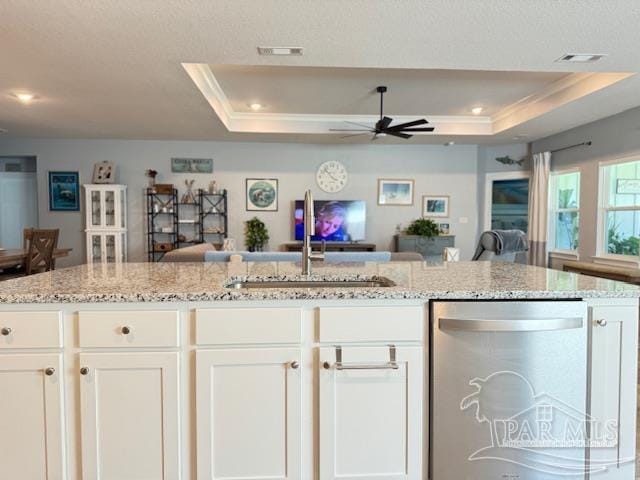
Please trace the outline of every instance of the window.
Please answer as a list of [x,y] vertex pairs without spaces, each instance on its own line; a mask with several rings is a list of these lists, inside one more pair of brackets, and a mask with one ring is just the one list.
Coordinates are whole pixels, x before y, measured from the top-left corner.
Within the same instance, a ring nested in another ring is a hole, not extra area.
[[549,234],[549,244],[551,250],[569,251],[573,251],[577,250],[579,243],[579,219],[580,197],[580,172],[570,172],[568,173],[553,173],[551,177],[550,188],[550,204],[549,213],[550,217]]
[[639,256],[640,249],[640,160],[605,166],[602,169],[601,213],[600,219],[601,253],[612,255]]

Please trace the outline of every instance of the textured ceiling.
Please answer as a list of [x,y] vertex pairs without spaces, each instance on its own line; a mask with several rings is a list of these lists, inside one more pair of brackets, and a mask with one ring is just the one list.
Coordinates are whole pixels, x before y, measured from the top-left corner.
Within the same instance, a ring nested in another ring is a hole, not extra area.
[[[320,67],[487,70],[544,72],[601,71],[640,72],[640,28],[640,0],[593,0],[571,1],[545,0],[405,0],[401,1],[377,0],[186,0],[89,2],[85,0],[32,1],[0,0],[0,128],[9,129],[7,136],[118,138],[200,139],[324,142],[337,140],[333,136],[229,134],[181,67],[181,62],[236,65],[278,65]],[[640,105],[640,82],[636,76],[553,112],[492,141],[507,141],[520,132],[533,137],[545,135]],[[563,65],[553,61],[567,52],[609,53],[603,61],[590,65]],[[257,45],[279,45],[304,46],[303,57],[259,57],[256,52]],[[33,90],[41,99],[26,107],[9,95],[18,90]],[[413,138],[412,142],[441,142],[443,138]]]
[[327,114],[354,115],[379,114],[379,95],[374,91],[377,85],[389,86],[385,96],[385,113],[408,115],[471,115],[471,107],[484,106],[483,115],[492,115],[567,75],[565,71],[555,73],[446,70],[287,67],[279,66],[259,66],[213,65],[211,69],[235,112],[250,112],[250,103],[257,102],[265,105],[264,112],[274,113]]

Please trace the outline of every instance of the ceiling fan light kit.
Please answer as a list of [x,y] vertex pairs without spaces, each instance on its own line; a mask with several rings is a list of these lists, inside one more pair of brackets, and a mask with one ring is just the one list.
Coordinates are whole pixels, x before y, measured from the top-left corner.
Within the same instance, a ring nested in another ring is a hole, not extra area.
[[340,138],[346,138],[371,133],[373,133],[372,140],[389,135],[400,138],[407,139],[411,138],[413,133],[420,132],[433,132],[435,127],[419,127],[430,123],[425,119],[420,119],[395,125],[391,125],[394,120],[390,117],[384,116],[384,94],[388,90],[386,86],[378,86],[375,91],[380,94],[380,118],[373,127],[355,122],[347,122],[358,126],[365,127],[365,129],[330,129],[330,131],[351,133]]

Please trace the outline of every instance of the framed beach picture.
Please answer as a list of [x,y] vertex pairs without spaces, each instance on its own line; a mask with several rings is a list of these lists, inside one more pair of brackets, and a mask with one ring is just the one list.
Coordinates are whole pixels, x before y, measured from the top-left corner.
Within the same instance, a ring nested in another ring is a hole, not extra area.
[[390,205],[411,206],[414,202],[414,180],[408,179],[378,179],[378,205]]
[[250,179],[246,179],[246,211],[278,211],[278,179]]
[[440,234],[445,235],[449,235],[450,231],[450,224],[448,223],[439,223],[438,226]]
[[79,181],[79,172],[55,172],[49,171],[49,211],[80,211]]
[[442,217],[444,218],[449,217],[449,196],[434,196],[424,195],[423,198],[423,202],[422,211],[423,217]]

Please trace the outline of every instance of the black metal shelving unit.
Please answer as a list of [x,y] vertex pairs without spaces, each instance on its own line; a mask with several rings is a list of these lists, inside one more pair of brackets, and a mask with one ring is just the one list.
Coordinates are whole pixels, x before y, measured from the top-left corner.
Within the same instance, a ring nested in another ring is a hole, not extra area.
[[228,236],[228,220],[227,197],[227,191],[223,189],[220,193],[210,194],[199,188],[198,193],[199,215],[199,223],[198,221],[200,242],[203,243],[206,241],[221,246],[223,241]]
[[[191,218],[186,218],[183,216],[179,216],[178,221],[178,229],[177,246],[178,248],[196,244],[202,243],[199,224],[200,220],[200,201],[194,202],[178,202],[178,208],[181,215],[185,215],[185,213],[190,213]],[[187,240],[183,241],[179,240],[181,235],[184,235]],[[180,222],[180,220],[193,220],[193,222]]]
[[[174,248],[178,248],[179,218],[177,189],[173,189],[172,193],[163,194],[155,192],[153,189],[148,188],[146,192],[147,220],[147,238],[148,262],[155,262],[160,261],[166,252]],[[171,232],[161,232],[160,228],[169,226],[173,227]],[[162,244],[171,244],[171,248],[164,249],[160,248]],[[157,210],[154,206],[158,206]]]

